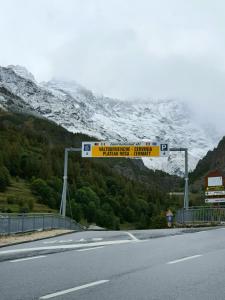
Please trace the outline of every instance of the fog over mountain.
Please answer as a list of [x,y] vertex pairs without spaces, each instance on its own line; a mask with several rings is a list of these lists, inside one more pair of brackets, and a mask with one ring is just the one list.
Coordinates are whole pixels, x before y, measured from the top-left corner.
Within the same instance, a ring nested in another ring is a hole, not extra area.
[[85,0],[53,0],[41,0],[37,1],[21,0],[0,0],[0,33],[1,37],[0,60],[0,65],[5,66],[13,64],[25,66],[34,75],[38,82],[51,80],[53,77],[65,80],[75,80],[95,93],[121,99],[145,99],[150,101],[155,100],[172,99],[190,104],[193,115],[198,122],[212,121],[223,136],[225,120],[223,116],[225,107],[225,42],[224,38],[225,30],[225,20],[224,16],[225,2],[221,0],[214,1],[208,0],[168,0],[153,1],[149,0]]
[[[117,99],[96,95],[90,90],[73,81],[61,81],[55,79],[47,82],[37,83],[32,74],[22,66],[15,66],[11,65],[6,68],[0,66],[0,107],[10,111],[20,111],[31,114],[37,114],[53,121],[72,132],[76,132],[83,133],[98,139],[116,142],[133,142],[146,140],[151,141],[168,142],[171,147],[187,147],[189,150],[189,167],[192,171],[200,159],[211,149],[216,146],[219,140],[219,134],[213,127],[208,124],[208,127],[197,122],[185,103],[171,99],[156,101],[122,101]],[[171,153],[168,158],[142,158],[145,165],[152,169],[159,169],[174,174],[182,175],[184,170],[184,156],[180,153]]]

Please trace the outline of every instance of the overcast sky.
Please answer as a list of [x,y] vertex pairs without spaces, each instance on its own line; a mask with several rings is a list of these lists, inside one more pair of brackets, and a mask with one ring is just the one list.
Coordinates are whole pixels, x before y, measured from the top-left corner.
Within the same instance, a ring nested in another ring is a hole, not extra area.
[[0,65],[18,64],[26,66],[35,76],[38,81],[48,80],[54,77],[75,80],[95,92],[118,98],[147,98],[152,99],[171,98],[184,100],[190,103],[196,112],[202,112],[206,119],[210,117],[218,124],[225,126],[224,112],[225,108],[225,0],[211,0],[84,0],[0,0]]

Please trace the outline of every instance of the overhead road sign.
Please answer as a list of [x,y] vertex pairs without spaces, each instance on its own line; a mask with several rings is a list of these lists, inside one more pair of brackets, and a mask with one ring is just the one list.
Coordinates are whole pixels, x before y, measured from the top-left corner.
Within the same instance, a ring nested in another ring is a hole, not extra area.
[[169,154],[169,146],[167,143],[149,142],[125,143],[122,144],[118,143],[112,143],[103,141],[101,142],[82,142],[82,157],[118,157],[116,158],[123,157],[135,158],[146,157],[167,157]]

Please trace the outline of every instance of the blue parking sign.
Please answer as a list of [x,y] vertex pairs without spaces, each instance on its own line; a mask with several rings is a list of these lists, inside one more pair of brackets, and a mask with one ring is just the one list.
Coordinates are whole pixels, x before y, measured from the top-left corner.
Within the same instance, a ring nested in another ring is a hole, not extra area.
[[84,144],[84,151],[91,151],[91,144]]

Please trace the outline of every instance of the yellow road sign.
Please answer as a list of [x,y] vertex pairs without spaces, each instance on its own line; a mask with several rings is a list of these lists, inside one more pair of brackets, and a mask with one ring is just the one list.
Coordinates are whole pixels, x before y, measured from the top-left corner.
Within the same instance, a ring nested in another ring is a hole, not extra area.
[[143,157],[151,157],[168,156],[169,149],[167,144],[145,142],[129,144],[125,144],[121,145],[104,142],[82,142],[82,157],[128,157],[132,158]]

